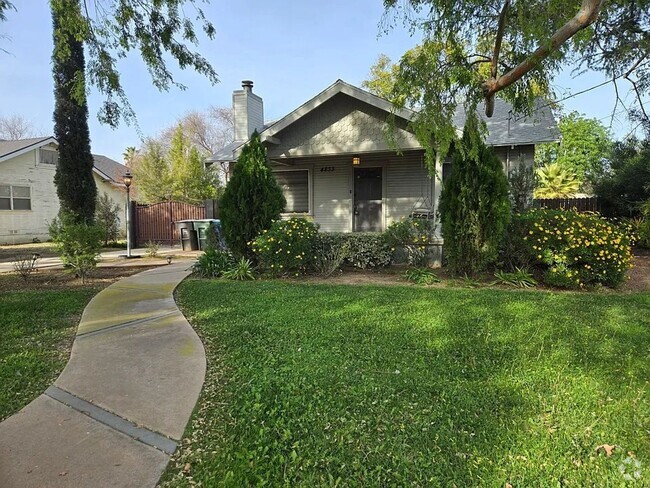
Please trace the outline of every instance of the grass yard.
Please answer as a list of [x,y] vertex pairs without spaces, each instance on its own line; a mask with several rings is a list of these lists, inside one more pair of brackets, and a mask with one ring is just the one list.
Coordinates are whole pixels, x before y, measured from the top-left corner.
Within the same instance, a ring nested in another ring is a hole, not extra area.
[[[163,478],[163,486],[255,486],[429,486],[548,487],[621,486],[630,477],[636,486],[650,485],[650,294],[600,294],[374,286],[301,284],[278,281],[238,282],[188,280],[177,290],[177,301],[204,341],[208,357],[208,372],[204,391],[183,443]],[[616,446],[609,457],[598,445]]]
[[0,295],[0,386],[0,421],[14,413],[42,393],[56,378],[68,361],[70,350],[78,322],[84,307],[90,299],[98,290],[97,288],[79,288],[77,289],[3,291]]

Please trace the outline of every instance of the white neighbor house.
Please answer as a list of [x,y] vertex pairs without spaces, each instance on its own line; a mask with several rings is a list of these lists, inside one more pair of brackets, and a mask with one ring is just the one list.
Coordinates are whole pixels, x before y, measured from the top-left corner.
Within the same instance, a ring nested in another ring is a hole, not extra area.
[[[398,151],[387,143],[388,117],[393,111],[392,105],[386,100],[340,80],[277,121],[265,124],[262,98],[253,92],[253,82],[244,80],[241,89],[233,93],[235,141],[209,158],[208,163],[234,163],[254,130],[259,132],[275,175],[283,190],[287,203],[284,216],[304,216],[312,218],[325,232],[383,231],[392,223],[410,215],[417,215],[435,218],[442,183],[451,168],[450,157],[439,162],[433,177],[425,166],[423,149],[409,128],[409,123],[417,113],[407,109],[395,111],[395,138],[402,151]],[[518,117],[507,103],[496,99],[494,116],[486,120],[488,131],[487,144],[493,146],[507,173],[519,164],[532,167],[536,144],[557,141],[560,135],[549,107],[540,106],[531,117]],[[464,114],[459,113],[454,121],[460,131],[464,124]]]
[[[52,136],[10,141],[0,140],[0,244],[17,244],[49,239],[48,225],[59,213],[59,202],[54,183],[54,176],[58,159],[58,144]],[[104,156],[93,155],[94,161],[93,173],[99,197],[105,192],[123,211],[125,207],[125,192],[122,177],[127,167]]]

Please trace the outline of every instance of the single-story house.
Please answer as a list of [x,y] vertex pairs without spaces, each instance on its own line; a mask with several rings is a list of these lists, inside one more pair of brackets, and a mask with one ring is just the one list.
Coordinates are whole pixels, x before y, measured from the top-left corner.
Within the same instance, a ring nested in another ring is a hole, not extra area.
[[[59,202],[54,183],[54,176],[58,159],[58,144],[52,136],[18,140],[0,140],[0,244],[17,244],[49,239],[48,230],[49,223],[56,217],[59,211]],[[125,208],[125,189],[121,179],[126,171],[125,166],[105,156],[93,155],[94,161],[93,174],[99,195],[106,193],[121,209]]]
[[[388,101],[339,79],[323,91],[277,121],[264,124],[263,99],[253,92],[253,82],[242,81],[242,89],[233,93],[235,141],[209,158],[208,163],[226,163],[235,161],[254,130],[259,132],[275,176],[283,189],[286,200],[285,216],[309,216],[326,232],[383,231],[393,222],[414,214],[435,217],[442,181],[450,168],[450,159],[443,160],[433,176],[424,165],[424,150],[408,127],[416,112],[407,109],[395,111]],[[516,116],[508,104],[497,100],[493,117],[486,120],[489,133],[487,143],[493,146],[508,172],[517,165],[533,165],[536,144],[559,140],[559,132],[551,110],[541,104],[532,117]],[[395,113],[395,139],[399,145],[399,152],[387,142],[388,115]],[[462,129],[465,115],[458,113],[457,126]]]

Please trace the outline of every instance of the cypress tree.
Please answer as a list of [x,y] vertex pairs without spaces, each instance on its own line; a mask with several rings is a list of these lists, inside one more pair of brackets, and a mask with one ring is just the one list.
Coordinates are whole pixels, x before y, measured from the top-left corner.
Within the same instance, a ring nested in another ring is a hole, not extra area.
[[54,179],[62,212],[71,214],[76,222],[91,223],[94,219],[97,196],[97,189],[92,175],[93,165],[88,124],[88,112],[84,71],[85,67],[83,43],[70,32],[70,9],[80,10],[78,0],[67,2],[51,2],[52,7],[54,48],[53,55],[53,69],[55,102],[54,117],[54,133],[59,145],[59,161]]
[[510,215],[508,184],[501,162],[492,148],[485,145],[478,132],[478,120],[474,117],[469,117],[464,129],[462,140],[453,152],[451,173],[443,186],[440,198],[440,212],[445,254],[449,268],[454,273],[474,273],[485,269],[496,261],[499,249]]
[[249,143],[244,147],[240,156],[235,164],[232,176],[226,186],[221,202],[221,220],[224,237],[229,247],[235,254],[253,259],[253,254],[248,243],[254,239],[264,230],[269,228],[274,220],[278,220],[286,204],[283,193],[271,171],[266,155],[266,150],[261,143],[258,133],[254,132]]

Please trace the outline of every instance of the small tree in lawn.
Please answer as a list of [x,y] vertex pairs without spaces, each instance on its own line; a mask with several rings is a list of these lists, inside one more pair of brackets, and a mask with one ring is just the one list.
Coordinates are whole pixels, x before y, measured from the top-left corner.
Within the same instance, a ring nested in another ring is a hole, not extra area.
[[270,169],[266,156],[266,149],[262,146],[258,133],[254,132],[250,141],[244,148],[234,167],[233,173],[225,189],[221,202],[221,218],[224,237],[232,252],[252,259],[254,255],[248,243],[252,241],[264,230],[269,228],[274,220],[278,219],[286,204],[284,196]]
[[451,174],[443,186],[440,199],[440,210],[445,253],[450,269],[453,273],[473,273],[483,270],[496,260],[500,243],[510,216],[510,206],[507,179],[500,161],[491,148],[486,147],[480,136],[476,117],[469,117],[464,129],[462,139],[453,152]]

